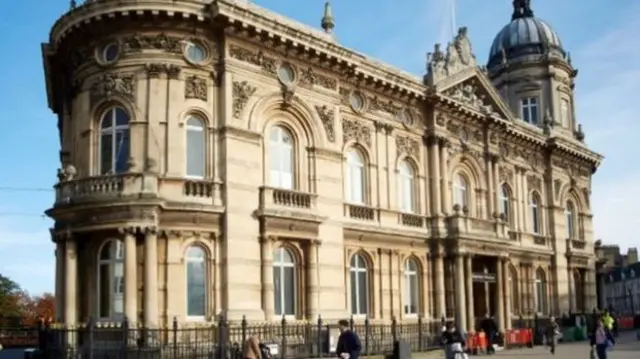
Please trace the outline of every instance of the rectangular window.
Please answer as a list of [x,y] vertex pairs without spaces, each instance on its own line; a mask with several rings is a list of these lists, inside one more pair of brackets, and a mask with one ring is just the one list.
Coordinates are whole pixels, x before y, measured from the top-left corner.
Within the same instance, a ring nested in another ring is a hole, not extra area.
[[569,120],[570,122],[569,116],[570,112],[569,111],[569,104],[568,100],[562,98],[561,103],[561,123],[563,127],[568,128],[569,128]]
[[521,116],[524,121],[531,124],[535,125],[539,124],[539,116],[538,99],[534,97],[528,97],[521,100]]
[[129,131],[127,128],[122,130],[116,130],[116,134],[115,153],[116,157],[115,160],[115,173],[126,173],[129,169]]
[[187,176],[202,178],[205,176],[205,137],[202,128],[191,128],[187,130]]

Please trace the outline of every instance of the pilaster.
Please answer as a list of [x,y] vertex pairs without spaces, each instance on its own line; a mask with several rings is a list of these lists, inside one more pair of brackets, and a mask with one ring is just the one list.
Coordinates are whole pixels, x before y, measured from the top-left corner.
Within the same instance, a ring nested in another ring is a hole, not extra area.
[[455,274],[456,278],[455,285],[455,306],[456,324],[458,328],[467,328],[466,297],[465,291],[464,258],[464,254],[460,253],[456,253],[455,258]]
[[134,229],[126,228],[120,230],[124,237],[124,276],[125,286],[124,297],[125,315],[131,324],[138,322],[137,303],[137,269],[136,238]]
[[449,168],[448,164],[449,160],[449,151],[450,143],[446,138],[441,138],[439,142],[440,142],[440,170],[442,179],[441,184],[442,212],[446,215],[452,212],[450,189],[449,191]]
[[274,289],[273,278],[273,238],[264,235],[261,239],[262,272],[261,270],[262,280],[262,308],[264,312],[265,320],[270,320],[274,318],[275,314]]
[[444,277],[444,254],[442,249],[438,249],[434,256],[434,265],[435,287],[435,298],[436,314],[439,319],[446,315],[446,308],[445,299],[446,297]]
[[467,304],[467,327],[468,331],[475,330],[475,324],[474,301],[473,283],[472,268],[473,254],[467,253],[465,257],[465,271],[466,292]]
[[313,240],[308,243],[307,264],[307,269],[306,273],[307,277],[307,319],[312,322],[318,319],[319,314],[319,291],[318,284],[319,286],[318,265],[318,247],[320,244],[320,240]]
[[145,230],[144,255],[144,322],[146,326],[152,328],[158,326],[159,315],[158,298],[158,245],[157,232],[156,228],[148,228]]
[[78,280],[77,269],[78,271],[77,262],[77,247],[75,238],[68,238],[65,243],[65,275],[64,316],[64,323],[68,326],[75,326],[77,323],[77,288]]

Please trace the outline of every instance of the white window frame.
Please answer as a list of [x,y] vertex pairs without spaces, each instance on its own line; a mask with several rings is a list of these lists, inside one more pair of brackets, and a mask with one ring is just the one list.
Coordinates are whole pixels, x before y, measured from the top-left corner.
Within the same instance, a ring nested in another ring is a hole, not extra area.
[[[96,312],[97,316],[100,320],[123,321],[125,316],[124,292],[126,288],[124,283],[126,274],[124,270],[124,244],[122,240],[116,238],[112,238],[105,241],[100,247],[97,254],[97,261],[98,263],[96,275],[97,281],[96,291],[97,299],[97,305]],[[101,270],[102,266],[109,266],[109,278],[106,279],[109,281],[109,315],[105,317],[101,315],[102,298],[101,294],[102,282]],[[114,243],[114,247],[109,255],[109,259],[101,259],[102,250],[110,243]],[[119,298],[122,303],[122,313],[115,312],[115,301]],[[118,280],[116,265],[120,265],[122,273],[120,280],[123,282],[118,284],[114,281]],[[119,294],[116,288],[123,288]]]
[[533,234],[540,235],[542,234],[542,225],[539,196],[536,193],[532,193],[530,197],[529,206],[530,210],[531,222],[531,229]]
[[[185,278],[185,308],[184,306],[186,321],[205,321],[207,316],[208,308],[208,278],[209,280],[208,271],[208,258],[207,251],[200,245],[196,244],[192,244],[186,249],[184,262],[185,264],[184,272]],[[189,263],[193,263],[192,262],[204,264],[204,277],[203,281],[204,287],[204,313],[201,315],[189,315],[188,311],[189,309]],[[195,248],[201,251],[203,257],[189,256],[189,250],[193,248]]]
[[576,232],[575,223],[576,225],[575,216],[575,207],[571,201],[566,201],[565,211],[566,233],[568,239],[576,239]]
[[500,211],[504,214],[506,223],[509,224],[511,223],[511,193],[509,189],[506,184],[502,184],[500,190],[501,191],[500,196]]
[[[284,312],[278,313],[274,305],[274,310],[275,320],[283,317],[288,320],[293,320],[297,317],[298,311],[298,302],[296,299],[298,296],[298,292],[297,285],[298,281],[296,267],[296,259],[292,252],[287,247],[278,247],[273,252],[273,256],[274,258],[272,266],[272,275],[276,276],[273,272],[273,268],[278,268],[280,277],[281,289],[280,293],[276,293],[274,289],[274,296],[280,296],[281,309]],[[286,302],[287,297],[284,270],[286,268],[291,268],[293,272],[293,280],[292,287],[293,293],[292,293],[294,313],[292,314],[285,314]],[[291,258],[291,262],[287,262],[282,260],[277,259],[279,250],[286,254]],[[275,283],[275,278],[274,277],[273,279]]]
[[[131,118],[127,110],[120,106],[115,106],[107,109],[101,116],[98,128],[99,129],[98,142],[98,160],[97,164],[98,170],[98,174],[103,175],[118,174],[126,172],[126,168],[124,172],[116,172],[118,155],[117,134],[120,132],[127,132],[127,145],[130,157],[131,156],[130,147],[131,138],[130,127]],[[108,134],[111,135],[111,152],[111,167],[109,171],[104,171],[102,167],[103,163],[102,143],[104,135]],[[122,111],[126,115],[127,121],[127,125],[119,125],[116,123],[118,110]],[[111,126],[103,127],[103,123],[109,114],[111,118]]]
[[348,150],[346,158],[345,193],[346,201],[351,204],[360,205],[365,205],[367,200],[365,191],[366,183],[365,161],[360,151],[352,148]]
[[[350,276],[351,291],[355,291],[356,295],[356,301],[355,305],[357,314],[353,312],[354,303],[350,303],[350,311],[353,317],[365,317],[369,314],[370,306],[370,275],[367,261],[361,254],[357,253],[351,257],[350,264]],[[363,308],[360,308],[360,286],[364,284],[366,289],[365,294],[365,299],[366,307],[363,313]],[[365,283],[361,283],[359,273],[365,273]],[[361,258],[364,265],[364,267],[360,267],[357,258]],[[356,282],[351,281],[351,280],[351,273],[355,273]],[[352,301],[352,293],[349,293],[350,302]]]
[[[420,310],[420,284],[421,286],[420,279],[419,266],[415,259],[409,258],[405,261],[404,272],[404,295],[405,297],[403,301],[403,313],[405,317],[410,317],[417,316]],[[417,303],[412,303],[414,295],[411,290],[411,283],[412,279],[415,279],[417,286],[416,291]],[[413,306],[415,308],[415,312],[410,312],[407,310]],[[413,264],[414,268],[410,268]]]
[[546,277],[540,278],[540,274],[539,270],[536,270],[535,275],[535,311],[539,314],[544,314],[546,310],[546,302],[547,298],[546,297],[547,293],[546,284]]
[[[523,121],[532,125],[539,125],[540,121],[540,110],[539,101],[537,97],[534,96],[530,97],[526,97],[522,98],[520,103],[521,115]],[[534,119],[533,113],[534,113],[533,109],[536,109],[535,113],[536,115]]]
[[464,175],[460,173],[457,173],[455,178],[454,185],[454,190],[453,199],[454,205],[457,204],[461,207],[461,211],[465,207],[469,210],[469,195],[468,191],[469,183]]
[[400,210],[405,213],[416,213],[415,197],[415,172],[413,166],[405,160],[400,162],[398,168],[397,182],[398,192],[398,206]]
[[[291,132],[286,128],[279,125],[275,125],[269,129],[268,144],[268,160],[269,164],[268,171],[268,182],[270,187],[288,190],[294,190],[296,187],[295,149],[294,142],[294,138]],[[283,178],[288,175],[290,178],[290,183],[285,183]],[[287,160],[291,172],[287,173],[285,169]],[[276,140],[272,139],[273,133],[276,133]],[[287,138],[289,139],[289,144],[284,140]],[[274,153],[277,153],[277,157],[273,157]],[[277,173],[277,178],[273,175]]]
[[[194,115],[189,115],[185,122],[185,177],[191,179],[203,179],[206,177],[207,169],[207,144],[206,127],[206,123],[200,116]],[[189,156],[189,132],[200,132],[202,137],[202,153],[202,157],[199,161],[202,166],[202,175],[196,175],[189,173],[189,169],[188,166],[190,157]],[[195,121],[199,124],[197,125],[193,125],[192,122]]]

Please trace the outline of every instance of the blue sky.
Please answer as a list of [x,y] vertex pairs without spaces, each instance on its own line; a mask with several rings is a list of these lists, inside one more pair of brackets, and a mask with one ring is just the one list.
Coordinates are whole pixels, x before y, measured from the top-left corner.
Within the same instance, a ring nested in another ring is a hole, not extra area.
[[[50,189],[55,182],[59,147],[55,116],[47,108],[40,49],[40,44],[47,39],[50,26],[68,7],[69,0],[23,0],[7,2],[0,16],[0,47],[4,50],[0,60],[0,120],[3,126],[0,132],[0,179],[0,273],[8,275],[34,294],[54,289],[54,251],[48,232],[52,222],[39,215],[53,203],[53,192],[45,190],[21,192],[5,188]],[[640,198],[640,168],[629,159],[640,158],[640,147],[637,140],[640,127],[640,65],[640,47],[636,46],[640,30],[640,2],[632,0],[600,1],[568,0],[531,0],[535,15],[549,22],[558,32],[566,49],[571,52],[574,64],[579,70],[576,91],[578,121],[584,125],[587,144],[607,157],[593,180],[593,206],[596,236],[610,243],[618,243],[624,248],[640,244],[636,234],[636,203]],[[431,50],[435,42],[446,42],[451,36],[451,7],[448,0],[334,0],[333,4],[337,36],[341,44],[418,75],[424,74],[425,53]],[[468,27],[474,51],[480,63],[485,63],[493,37],[510,19],[512,0],[457,0],[455,22]],[[319,26],[324,0],[255,0],[257,4],[313,26]]]

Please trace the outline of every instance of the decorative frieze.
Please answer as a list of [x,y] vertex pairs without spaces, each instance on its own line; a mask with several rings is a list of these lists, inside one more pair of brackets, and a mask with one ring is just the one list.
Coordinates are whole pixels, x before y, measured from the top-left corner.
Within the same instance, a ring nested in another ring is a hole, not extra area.
[[344,143],[352,140],[365,145],[370,148],[371,144],[371,129],[361,121],[343,118],[342,121],[343,139]]
[[256,92],[257,88],[251,85],[246,81],[233,81],[232,99],[233,117],[237,119],[240,119],[243,111],[250,97]]
[[535,190],[539,192],[542,191],[542,180],[537,176],[533,175],[529,175],[528,177],[527,175],[527,185],[530,190]]
[[420,145],[419,141],[413,138],[406,136],[396,136],[396,149],[398,154],[405,154],[413,157],[419,160],[420,149]]
[[166,74],[168,78],[173,79],[177,79],[182,69],[177,65],[162,63],[149,63],[145,65],[145,69],[149,78],[159,78],[162,73]]
[[131,74],[106,73],[97,77],[91,88],[91,99],[93,103],[102,99],[116,95],[122,96],[128,98],[132,98],[135,96],[136,84],[136,80],[135,75]]
[[335,132],[334,115],[334,111],[329,108],[328,106],[324,105],[320,106],[315,106],[316,110],[326,132],[327,137],[330,142],[335,142],[336,138]]
[[337,80],[333,78],[319,74],[313,70],[313,68],[309,67],[304,69],[299,72],[300,80],[301,85],[307,85],[311,86],[316,85],[331,90],[336,90],[338,85]]
[[122,38],[122,46],[124,52],[139,52],[145,50],[162,50],[171,53],[182,53],[183,49],[183,38],[170,36],[163,33],[150,35],[144,34],[136,34]]
[[513,171],[509,168],[500,165],[499,170],[499,182],[502,183],[512,183],[513,177]]
[[206,101],[208,97],[208,88],[206,80],[197,76],[193,75],[186,78],[185,85],[185,99],[198,99]]

